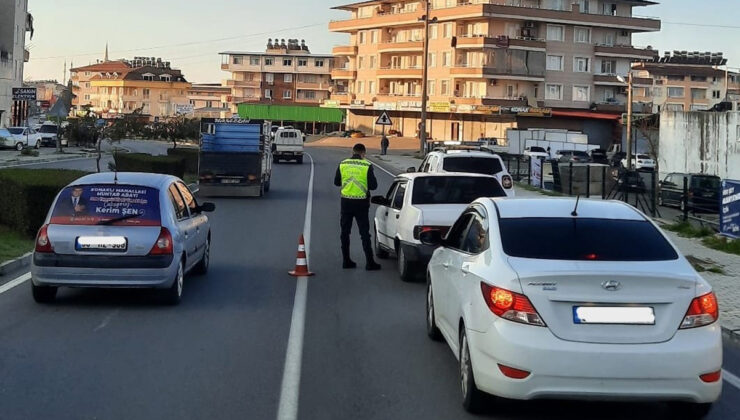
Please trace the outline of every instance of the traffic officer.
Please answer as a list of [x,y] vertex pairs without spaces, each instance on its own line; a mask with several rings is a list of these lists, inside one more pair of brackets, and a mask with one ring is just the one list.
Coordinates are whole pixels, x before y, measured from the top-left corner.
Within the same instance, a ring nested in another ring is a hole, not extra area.
[[359,231],[366,260],[366,270],[371,271],[378,270],[382,267],[374,261],[373,250],[370,237],[369,228],[370,191],[377,189],[377,183],[371,163],[365,160],[366,149],[363,144],[356,144],[353,148],[353,157],[341,162],[336,172],[334,185],[341,187],[341,216],[340,220],[341,230],[341,247],[343,259],[343,269],[349,269],[356,268],[357,264],[350,259],[350,237],[353,220],[356,220]]

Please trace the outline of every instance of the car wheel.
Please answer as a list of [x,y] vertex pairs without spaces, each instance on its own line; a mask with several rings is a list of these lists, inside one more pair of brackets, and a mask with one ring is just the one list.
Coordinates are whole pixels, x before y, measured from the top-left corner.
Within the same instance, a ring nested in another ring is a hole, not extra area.
[[414,275],[413,264],[409,261],[407,259],[403,250],[403,247],[400,245],[398,246],[397,257],[399,274],[402,281],[409,282],[414,280]]
[[35,302],[40,303],[51,303],[55,300],[57,293],[58,287],[41,286],[37,286],[31,283],[32,287],[32,294]]
[[463,400],[463,406],[468,412],[475,413],[479,412],[483,404],[484,394],[479,390],[475,384],[475,380],[473,372],[468,343],[463,325],[460,335],[459,358],[461,388]]
[[205,242],[205,247],[204,254],[202,258],[196,266],[194,270],[195,274],[205,275],[208,271],[210,260],[210,238]]
[[267,192],[269,192],[271,187],[271,180],[268,180],[265,185],[264,191]]
[[435,341],[441,341],[441,333],[436,324],[436,315],[434,306],[433,293],[431,281],[428,273],[427,276],[427,290],[426,321],[427,333],[430,338]]
[[302,164],[303,162],[303,157],[299,157],[297,160],[298,165],[299,164]]
[[693,403],[677,402],[672,404],[671,411],[674,416],[673,418],[683,420],[700,420],[705,418],[710,412],[713,406],[711,403]]
[[23,143],[20,143],[20,142],[16,144],[16,150],[20,152],[21,151],[22,151],[24,147]]
[[183,289],[184,283],[184,271],[183,262],[184,261],[180,260],[175,278],[172,286],[165,291],[165,300],[168,304],[172,305],[176,305],[180,303],[182,296]]
[[35,148],[38,149],[40,149],[41,145],[41,143],[38,139],[35,145]]
[[389,257],[389,253],[381,247],[381,246],[378,239],[378,231],[376,227],[375,232],[374,241],[375,255],[380,259],[386,259]]
[[279,158],[275,157],[273,157],[273,163],[277,164],[278,162],[279,164]]

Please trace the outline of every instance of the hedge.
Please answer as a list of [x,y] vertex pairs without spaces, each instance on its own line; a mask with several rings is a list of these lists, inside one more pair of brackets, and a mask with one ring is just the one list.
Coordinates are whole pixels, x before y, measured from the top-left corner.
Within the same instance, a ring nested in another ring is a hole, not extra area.
[[7,226],[31,238],[35,237],[38,230],[41,226],[56,196],[62,188],[88,173],[83,171],[52,169],[0,169],[0,183],[2,187],[0,193],[0,224]]
[[132,153],[115,153],[115,162],[116,170],[120,172],[137,172],[167,174],[172,175],[182,178],[184,177],[186,167],[185,158],[178,156],[154,156],[146,154]]
[[198,174],[199,153],[199,149],[195,148],[190,148],[186,147],[184,148],[171,148],[167,150],[167,155],[173,157],[182,157],[185,161],[185,172],[189,174]]

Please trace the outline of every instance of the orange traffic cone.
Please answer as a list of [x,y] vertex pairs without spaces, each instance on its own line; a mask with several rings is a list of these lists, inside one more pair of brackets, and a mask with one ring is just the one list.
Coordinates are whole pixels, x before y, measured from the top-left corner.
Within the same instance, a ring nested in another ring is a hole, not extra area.
[[305,249],[305,244],[304,237],[301,233],[299,240],[297,256],[295,268],[294,270],[289,272],[290,276],[298,277],[313,276],[315,273],[310,272],[308,268],[308,264]]

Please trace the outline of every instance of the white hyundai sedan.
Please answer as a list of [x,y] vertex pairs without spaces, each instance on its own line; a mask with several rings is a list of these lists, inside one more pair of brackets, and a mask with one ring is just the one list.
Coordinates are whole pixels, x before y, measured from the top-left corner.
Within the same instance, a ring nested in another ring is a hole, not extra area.
[[459,361],[464,406],[473,412],[480,407],[483,393],[514,399],[570,398],[606,400],[635,399],[673,402],[682,414],[702,419],[721,392],[722,343],[717,300],[708,283],[702,279],[653,222],[632,207],[620,202],[561,199],[535,199],[507,200],[483,198],[470,205],[443,239],[439,230],[421,233],[423,243],[442,246],[434,252],[428,267],[427,331],[431,338],[444,337]]

